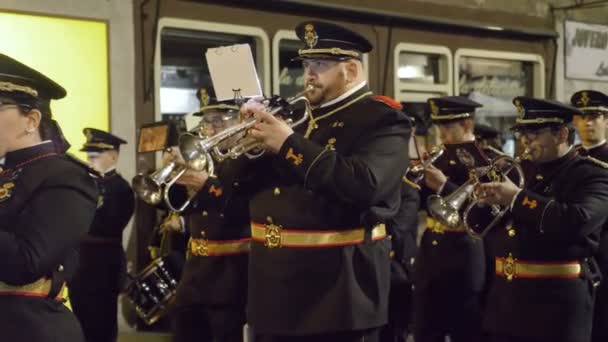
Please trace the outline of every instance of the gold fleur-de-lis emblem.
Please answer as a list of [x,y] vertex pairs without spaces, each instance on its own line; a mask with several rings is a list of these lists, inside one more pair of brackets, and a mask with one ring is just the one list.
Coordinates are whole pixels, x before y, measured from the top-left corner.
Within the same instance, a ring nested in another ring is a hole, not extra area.
[[209,98],[208,92],[206,88],[200,88],[199,93],[200,97],[201,107],[204,107],[208,105],[210,101],[210,96]]
[[438,115],[439,113],[439,109],[434,100],[430,100],[429,103],[430,108],[433,115]]
[[587,107],[588,103],[589,103],[590,99],[587,92],[585,90],[581,95],[580,101],[584,107]]
[[314,30],[314,26],[312,24],[309,24],[305,25],[305,31],[304,36],[306,43],[309,48],[313,48],[315,47],[318,41],[318,37],[319,38],[317,34]]
[[523,119],[525,115],[525,111],[522,105],[521,104],[520,100],[516,100],[515,99],[514,104],[517,110],[518,114],[518,119]]
[[0,187],[0,202],[3,202],[7,200],[11,197],[12,193],[12,188],[14,188],[15,184],[12,182],[7,182]]

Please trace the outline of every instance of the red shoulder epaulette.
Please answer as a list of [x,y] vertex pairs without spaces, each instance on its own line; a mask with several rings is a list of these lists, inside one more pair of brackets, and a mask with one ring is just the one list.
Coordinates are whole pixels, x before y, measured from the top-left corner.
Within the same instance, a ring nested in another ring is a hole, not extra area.
[[379,95],[375,95],[371,97],[373,98],[373,99],[384,103],[390,107],[394,109],[398,109],[399,110],[403,109],[403,106],[397,101],[387,96]]

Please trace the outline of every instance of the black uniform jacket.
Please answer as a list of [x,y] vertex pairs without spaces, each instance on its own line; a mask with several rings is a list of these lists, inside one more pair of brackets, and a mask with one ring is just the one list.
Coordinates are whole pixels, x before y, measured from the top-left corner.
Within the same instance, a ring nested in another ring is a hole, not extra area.
[[[93,219],[97,203],[98,191],[94,180],[85,165],[68,156],[58,154],[50,141],[35,146],[8,153],[5,162],[6,169],[0,174],[0,238],[0,284],[18,286],[29,284],[46,277],[53,278],[53,284],[50,296],[55,298],[62,284],[73,275],[77,262],[77,250],[80,239],[88,230]],[[64,305],[56,300],[33,295],[29,296],[3,295],[0,299],[0,330],[7,341],[20,341],[77,340],[81,333],[77,321]]]
[[244,306],[246,300],[249,240],[250,234],[250,221],[248,213],[248,198],[240,189],[241,176],[246,178],[247,174],[239,174],[239,170],[245,162],[246,156],[235,160],[227,160],[218,165],[217,171],[221,178],[210,178],[198,195],[196,200],[189,212],[185,217],[186,229],[191,239],[205,239],[212,243],[233,243],[240,247],[230,254],[201,256],[194,255],[189,250],[176,296],[176,308],[198,305],[237,305]]
[[82,292],[91,293],[98,291],[109,291],[118,293],[121,289],[126,270],[125,254],[122,245],[122,232],[129,222],[134,210],[134,195],[128,182],[119,174],[115,171],[109,171],[99,181],[100,196],[98,200],[98,207],[88,235],[82,239],[80,249],[80,266],[73,281],[70,285],[71,289]]
[[417,186],[404,180],[401,186],[402,190],[401,205],[397,214],[392,218],[387,221],[387,228],[389,232],[392,247],[391,260],[391,274],[392,284],[407,284],[413,282],[413,272],[417,250],[418,210],[420,206],[420,195]]
[[590,334],[593,309],[593,286],[589,259],[597,250],[600,232],[608,214],[608,171],[595,160],[578,156],[574,150],[559,159],[548,163],[538,164],[537,173],[526,175],[527,185],[515,198],[508,223],[493,230],[488,237],[496,256],[505,258],[509,256],[522,262],[551,263],[582,262],[582,272],[580,277],[567,279],[529,278],[515,278],[510,281],[502,276],[495,276],[487,301],[484,329],[492,333],[523,337],[531,339],[565,341],[588,341]]
[[401,180],[409,161],[404,155],[407,150],[411,124],[403,113],[375,97],[365,87],[336,103],[313,110],[310,135],[306,136],[307,124],[298,127],[295,133],[288,137],[276,155],[258,159],[249,171],[255,181],[250,202],[250,214],[252,221],[261,224],[273,223],[285,230],[296,230],[304,234],[308,231],[336,231],[364,228],[368,232],[362,244],[334,247],[289,247],[269,248],[262,242],[252,242],[250,256],[248,306],[248,321],[258,333],[282,335],[303,335],[363,329],[381,326],[386,323],[390,275],[390,242],[386,239],[372,241],[370,231],[374,225],[385,222],[399,211],[401,194]]
[[[439,291],[447,296],[455,299],[460,298],[456,293],[467,295],[480,292],[484,288],[486,264],[484,246],[483,242],[475,239],[463,232],[445,232],[426,229],[422,237],[417,260],[415,283],[417,292],[432,291]],[[480,167],[488,165],[490,160],[498,156],[492,150],[480,148],[476,142],[469,142],[465,143],[448,145],[446,151],[433,165],[439,169],[447,176],[448,180],[441,190],[440,196],[446,197],[456,190],[459,186],[469,180],[469,171],[471,166]],[[425,208],[429,197],[435,192],[424,185],[421,192],[422,204]],[[471,165],[466,165],[467,161],[466,157],[458,157],[460,150],[468,151],[473,160]],[[461,209],[461,215],[467,204],[466,202]],[[434,297],[440,298],[435,293]]]

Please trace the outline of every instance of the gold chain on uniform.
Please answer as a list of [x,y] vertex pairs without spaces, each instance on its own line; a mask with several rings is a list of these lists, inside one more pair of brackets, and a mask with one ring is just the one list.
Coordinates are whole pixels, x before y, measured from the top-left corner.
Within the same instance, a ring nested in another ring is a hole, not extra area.
[[365,97],[372,94],[371,91],[363,94],[343,105],[325,114],[315,118],[311,114],[308,124],[308,126],[304,135],[305,138],[308,139],[313,130],[318,128],[317,122],[330,116],[355,103],[359,101]]

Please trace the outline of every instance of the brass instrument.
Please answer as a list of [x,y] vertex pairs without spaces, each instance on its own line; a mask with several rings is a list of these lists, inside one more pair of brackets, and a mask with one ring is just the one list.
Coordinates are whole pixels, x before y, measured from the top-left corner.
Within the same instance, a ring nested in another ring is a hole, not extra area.
[[186,165],[175,160],[172,160],[166,165],[148,175],[140,173],[133,178],[132,183],[133,189],[137,196],[145,202],[151,205],[158,205],[164,200],[167,207],[172,211],[179,213],[183,212],[189,205],[194,196],[190,196],[180,207],[175,207],[171,201],[169,195],[169,190],[175,183],[185,172],[188,168]]
[[[474,238],[481,239],[493,228],[500,222],[509,209],[508,205],[503,208],[497,205],[481,205],[475,196],[463,213],[463,220],[464,226],[468,234]],[[529,160],[530,156],[529,152],[526,148],[522,154],[514,159],[507,156],[499,156],[493,161],[493,165],[501,167],[499,171],[502,177],[506,177],[514,169],[517,173],[518,180],[517,185],[520,189],[524,187],[525,178],[521,164],[522,160]],[[471,216],[476,217],[479,221],[480,215],[491,218],[490,222],[484,225],[483,222],[472,222]],[[483,210],[484,212],[473,214],[475,210]]]
[[[445,198],[438,195],[432,195],[427,200],[427,207],[429,212],[437,221],[446,226],[452,228],[456,228],[464,224],[466,230],[472,237],[481,238],[493,227],[497,224],[504,215],[508,208],[501,208],[495,205],[487,206],[483,207],[490,209],[490,214],[493,218],[489,225],[485,227],[481,233],[477,233],[469,219],[472,210],[477,207],[478,208],[482,207],[474,193],[476,187],[481,183],[479,178],[486,177],[493,179],[497,179],[505,177],[515,169],[519,180],[517,185],[523,188],[524,176],[520,163],[525,154],[520,157],[514,159],[507,156],[500,156],[492,160],[490,165],[471,169],[469,180],[463,184]],[[460,215],[460,210],[468,200],[471,200],[462,215]]]
[[421,163],[407,168],[405,173],[405,177],[410,181],[418,185],[424,178],[424,174],[425,170],[444,154],[445,150],[445,145],[439,145],[434,147],[433,147],[429,153],[429,157]]
[[[205,170],[212,176],[214,161],[220,162],[228,158],[235,159],[248,152],[260,147],[260,142],[247,137],[246,132],[255,125],[256,119],[252,117],[246,119],[241,123],[230,127],[218,133],[208,137],[201,136],[200,134],[188,133],[181,135],[179,139],[179,147],[182,155],[186,163],[187,167],[199,171]],[[290,118],[285,121],[293,128],[299,126],[309,118],[312,112],[312,108],[308,100],[305,96],[308,92],[312,91],[314,87],[309,85],[306,89],[293,97],[286,100],[289,105],[292,105],[302,101],[305,105],[305,111],[301,118],[294,122]],[[241,135],[245,135],[234,146],[230,146],[226,152],[222,152],[219,146],[224,142],[229,139]],[[275,115],[284,108],[280,106],[270,110],[269,113]]]

